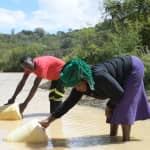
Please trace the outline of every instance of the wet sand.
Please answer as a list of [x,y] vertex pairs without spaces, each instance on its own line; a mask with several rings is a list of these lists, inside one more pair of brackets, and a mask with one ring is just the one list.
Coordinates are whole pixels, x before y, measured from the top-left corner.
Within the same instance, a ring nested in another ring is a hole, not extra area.
[[[81,106],[77,105],[72,109],[64,116],[51,124],[46,130],[47,134],[48,134],[49,140],[48,144],[36,144],[14,143],[8,143],[1,140],[10,132],[21,125],[34,119],[43,119],[48,116],[49,112],[48,91],[42,89],[38,89],[37,93],[29,104],[27,108],[24,113],[24,119],[17,121],[0,121],[0,150],[35,150],[37,149],[42,150],[102,150],[124,150],[129,149],[144,150],[148,150],[150,146],[150,120],[143,121],[139,121],[134,124],[132,128],[132,140],[129,142],[124,142],[126,143],[121,142],[121,131],[120,127],[118,136],[114,138],[110,138],[108,135],[109,131],[109,125],[105,123],[104,110],[97,108],[86,106]],[[5,104],[12,95],[22,75],[21,73],[0,73],[0,105]],[[17,98],[17,102],[19,103],[23,102],[28,93],[29,89],[33,83],[34,77],[35,76],[31,76],[28,80],[27,84],[26,84],[24,89]]]

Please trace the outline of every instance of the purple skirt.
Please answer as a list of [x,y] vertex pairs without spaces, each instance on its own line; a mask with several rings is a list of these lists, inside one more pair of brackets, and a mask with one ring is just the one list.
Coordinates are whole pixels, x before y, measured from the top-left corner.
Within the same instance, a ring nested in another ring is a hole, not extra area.
[[147,97],[145,92],[143,80],[144,74],[144,66],[142,62],[138,57],[134,56],[132,56],[132,71],[127,80],[125,81],[124,86],[124,95],[121,100],[120,102],[114,110],[112,115],[110,119],[106,121],[108,122],[106,123],[117,124],[126,124],[130,125],[134,123],[134,122],[138,120],[142,120],[149,119],[150,117],[150,106],[149,106]]

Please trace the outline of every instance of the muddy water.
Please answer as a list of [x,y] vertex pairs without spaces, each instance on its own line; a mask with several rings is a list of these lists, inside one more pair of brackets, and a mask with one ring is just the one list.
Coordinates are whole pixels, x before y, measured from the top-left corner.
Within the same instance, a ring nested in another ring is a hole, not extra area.
[[[3,150],[53,150],[110,150],[124,150],[129,149],[144,150],[148,150],[150,146],[150,120],[144,121],[140,121],[134,124],[132,128],[132,138],[131,142],[121,143],[121,131],[120,127],[118,136],[114,138],[110,138],[108,135],[109,131],[109,126],[105,122],[104,111],[100,109],[91,107],[80,106],[76,105],[70,112],[60,119],[52,123],[50,127],[48,127],[46,131],[49,137],[49,142],[46,144],[36,144],[14,143],[7,143],[2,140],[7,134],[13,130],[21,125],[34,119],[43,119],[47,116],[49,112],[48,91],[38,89],[37,93],[25,111],[23,120],[17,121],[0,121],[0,149]],[[0,105],[6,102],[11,96],[18,82],[21,77],[21,74],[6,74],[0,73],[0,91],[1,89],[0,98]],[[23,92],[18,96],[17,101],[18,103],[24,101],[26,95],[27,95],[29,87],[31,86],[33,82],[34,76],[31,76],[28,81],[25,87]]]

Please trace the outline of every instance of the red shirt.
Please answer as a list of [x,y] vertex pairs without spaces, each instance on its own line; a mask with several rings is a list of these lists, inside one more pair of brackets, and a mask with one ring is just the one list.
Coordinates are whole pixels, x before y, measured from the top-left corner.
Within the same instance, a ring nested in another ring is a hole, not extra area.
[[[33,73],[37,75],[37,77],[46,78],[44,79],[53,80],[57,80],[59,79],[59,75],[61,70],[63,67],[65,63],[64,61],[58,58],[51,56],[40,56],[42,57],[37,57],[33,59],[33,61],[35,64],[35,69],[34,69]],[[25,70],[24,72],[25,74],[29,74],[32,73],[32,72]]]

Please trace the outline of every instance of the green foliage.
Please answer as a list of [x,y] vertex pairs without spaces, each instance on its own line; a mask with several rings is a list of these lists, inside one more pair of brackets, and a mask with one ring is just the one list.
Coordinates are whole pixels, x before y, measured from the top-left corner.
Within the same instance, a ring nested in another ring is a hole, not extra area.
[[21,71],[20,62],[19,62],[21,57],[24,56],[30,56],[35,57],[41,55],[44,48],[45,48],[44,46],[37,43],[33,43],[33,44],[16,48],[15,48],[10,51],[8,51],[2,54],[1,59],[0,65],[1,71],[9,71],[7,72]]
[[145,88],[150,90],[150,54],[142,56],[142,59],[144,63],[145,67],[145,76],[144,81],[146,86],[147,87]]
[[143,25],[140,32],[139,36],[141,37],[141,42],[145,49],[144,48],[144,53],[149,53],[150,52],[149,48],[150,50],[150,33],[149,35],[150,31],[150,21],[147,23],[143,24]]
[[138,54],[140,50],[140,49],[142,46],[140,44],[141,40],[139,36],[139,32],[140,26],[137,22],[137,25],[135,22],[134,24],[129,22],[126,22],[127,28],[125,26],[125,28],[117,24],[116,23],[115,28],[116,32],[115,33],[111,33],[110,36],[111,42],[108,42],[110,47],[107,48],[112,49],[110,50],[114,51],[114,53],[118,55],[127,54]]
[[79,30],[75,30],[69,29],[67,33],[60,31],[57,32],[57,34],[47,34],[43,28],[37,28],[33,31],[24,30],[19,33],[15,34],[13,30],[11,35],[0,34],[0,71],[21,71],[19,63],[19,59],[24,55],[30,55],[34,57],[47,54],[62,58],[67,61],[75,57],[79,57],[91,64],[97,63],[114,57],[125,55],[137,55],[142,58],[145,64],[145,83],[147,88],[149,88],[150,78],[149,79],[150,69],[149,63],[150,59],[150,33],[150,0],[105,0],[104,7],[105,11],[104,16],[104,21],[99,23],[94,27],[84,28]]

